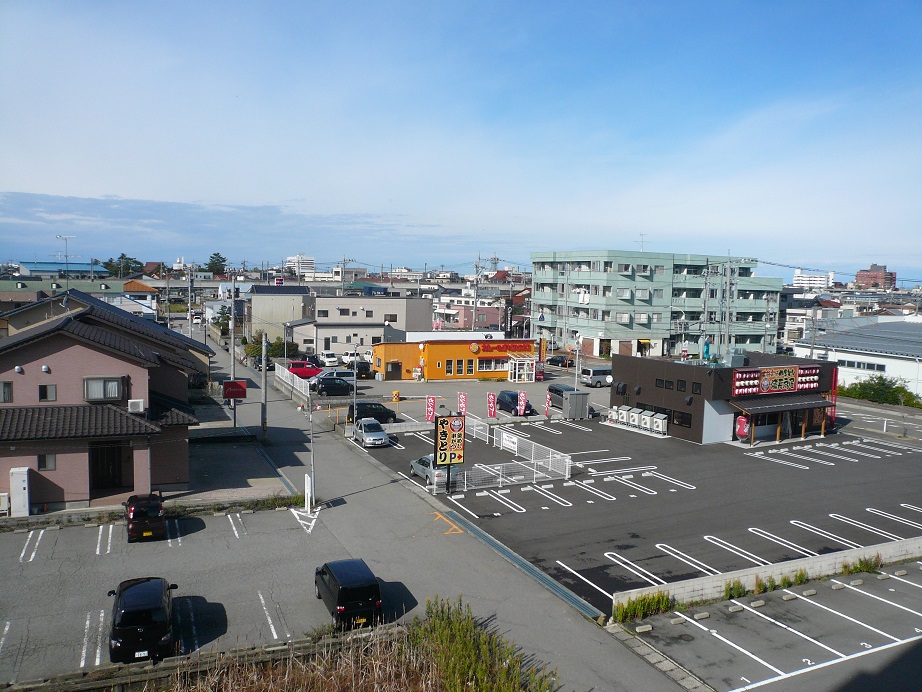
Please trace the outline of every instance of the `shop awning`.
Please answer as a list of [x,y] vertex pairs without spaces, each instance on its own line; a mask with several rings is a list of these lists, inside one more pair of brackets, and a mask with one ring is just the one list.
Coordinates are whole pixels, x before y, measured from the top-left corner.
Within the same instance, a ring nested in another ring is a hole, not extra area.
[[743,399],[730,399],[728,403],[747,414],[761,414],[806,409],[825,408],[833,406],[833,402],[813,394],[783,394],[781,395],[768,395]]

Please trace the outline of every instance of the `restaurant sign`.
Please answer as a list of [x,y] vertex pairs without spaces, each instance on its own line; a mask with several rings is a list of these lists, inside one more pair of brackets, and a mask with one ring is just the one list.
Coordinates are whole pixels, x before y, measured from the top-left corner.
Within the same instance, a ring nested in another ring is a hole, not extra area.
[[733,397],[756,394],[775,394],[789,392],[815,390],[819,388],[820,370],[819,366],[802,366],[793,365],[777,367],[734,369],[733,374],[732,388],[731,393]]

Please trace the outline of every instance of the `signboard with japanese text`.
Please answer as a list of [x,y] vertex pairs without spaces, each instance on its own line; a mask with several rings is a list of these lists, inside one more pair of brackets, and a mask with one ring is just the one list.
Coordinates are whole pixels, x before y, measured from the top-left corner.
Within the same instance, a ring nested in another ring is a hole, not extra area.
[[465,438],[465,421],[464,416],[438,416],[435,421],[436,425],[434,461],[434,466],[443,466],[463,463]]
[[546,398],[544,410],[544,414],[547,418],[550,416],[551,402],[551,396],[549,391],[546,395]]
[[458,392],[458,411],[460,415],[466,415],[466,393],[462,392]]
[[497,395],[491,392],[487,394],[487,405],[488,417],[493,418],[497,417],[497,410],[496,405]]
[[517,412],[519,416],[524,416],[527,400],[527,396],[525,391],[519,391],[517,398]]
[[819,389],[820,370],[819,366],[792,366],[737,369],[733,371],[731,395],[735,396],[758,394],[773,394],[797,391],[806,391]]
[[426,420],[429,422],[433,422],[436,417],[436,397],[429,395],[426,398]]
[[225,380],[223,383],[223,398],[232,400],[237,399],[246,399],[246,394],[247,384],[245,380]]

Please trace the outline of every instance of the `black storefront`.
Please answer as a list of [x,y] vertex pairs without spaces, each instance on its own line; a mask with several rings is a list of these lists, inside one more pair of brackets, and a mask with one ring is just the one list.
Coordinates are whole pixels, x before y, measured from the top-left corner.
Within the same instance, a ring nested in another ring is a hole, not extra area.
[[754,352],[747,352],[733,358],[729,364],[647,358],[612,355],[613,383],[610,404],[613,410],[625,405],[666,415],[669,435],[701,444],[730,441],[736,439],[752,443],[756,440],[798,438],[829,433],[834,425],[834,397],[836,365],[827,362]]

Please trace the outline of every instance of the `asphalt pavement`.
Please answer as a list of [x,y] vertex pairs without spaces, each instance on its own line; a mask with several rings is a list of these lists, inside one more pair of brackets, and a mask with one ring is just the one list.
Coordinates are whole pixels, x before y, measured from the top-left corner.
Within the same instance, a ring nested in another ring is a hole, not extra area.
[[[336,423],[339,413],[315,412],[309,418],[290,398],[270,385],[266,389],[267,430],[261,431],[261,374],[237,363],[236,379],[248,379],[248,398],[236,408],[236,426],[255,436],[257,443],[240,440],[217,444],[194,443],[189,454],[194,486],[181,499],[232,499],[238,492],[248,497],[293,489],[303,491],[306,475],[314,465],[316,498],[324,504],[318,520],[352,556],[366,559],[384,579],[401,581],[417,604],[404,618],[423,614],[427,597],[462,598],[478,618],[515,643],[529,659],[557,670],[560,690],[667,690],[699,688],[700,683],[618,628],[604,629],[586,618],[475,537],[446,518],[441,505],[409,481],[401,480],[345,438]],[[226,408],[211,412],[194,437],[226,435],[232,419]],[[218,347],[212,370],[216,381],[230,375],[230,355]],[[280,471],[275,485],[267,468]]]

